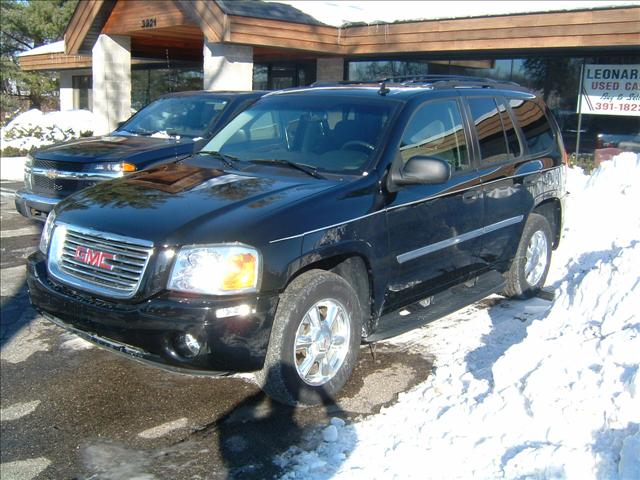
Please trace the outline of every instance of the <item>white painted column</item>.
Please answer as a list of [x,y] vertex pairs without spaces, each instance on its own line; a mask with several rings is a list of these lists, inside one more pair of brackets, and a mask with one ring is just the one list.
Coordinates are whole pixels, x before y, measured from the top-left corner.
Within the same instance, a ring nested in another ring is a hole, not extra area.
[[74,106],[73,99],[73,87],[72,80],[73,72],[68,70],[62,70],[59,74],[59,91],[60,111],[64,111],[73,110]]
[[101,34],[93,48],[92,53],[93,93],[93,111],[97,119],[97,124],[94,129],[94,134],[99,135],[105,134],[114,130],[118,123],[130,117],[131,113],[131,68],[130,37],[124,36],[112,36]]
[[204,90],[213,90],[248,91],[252,90],[253,76],[253,48],[248,46],[230,45],[209,42],[205,40],[203,48],[203,69],[204,73],[203,86]]
[[344,59],[340,57],[336,58],[318,58],[317,60],[316,77],[317,81],[342,81],[344,78]]

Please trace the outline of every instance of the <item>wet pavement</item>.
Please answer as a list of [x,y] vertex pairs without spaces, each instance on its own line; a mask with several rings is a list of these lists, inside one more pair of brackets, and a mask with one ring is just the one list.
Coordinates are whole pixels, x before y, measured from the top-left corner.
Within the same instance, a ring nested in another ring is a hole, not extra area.
[[37,247],[41,225],[22,218],[14,209],[12,192],[19,184],[2,182],[1,214],[2,314],[0,325],[1,365],[0,477],[4,479],[165,479],[271,478],[282,473],[273,459],[294,445],[309,449],[323,438],[318,433],[334,416],[350,421],[378,411],[396,400],[398,394],[425,380],[432,369],[429,358],[383,344],[379,345],[374,355],[368,347],[363,347],[355,372],[336,404],[295,409],[272,402],[251,381],[249,375],[219,378],[185,376],[156,369],[113,354],[93,346],[42,319],[29,305],[24,279],[24,260]]

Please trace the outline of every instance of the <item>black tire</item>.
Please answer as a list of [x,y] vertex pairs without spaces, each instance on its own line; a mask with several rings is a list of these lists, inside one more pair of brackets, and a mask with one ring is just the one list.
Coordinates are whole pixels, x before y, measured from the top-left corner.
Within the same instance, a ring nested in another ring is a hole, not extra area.
[[[541,289],[545,282],[549,269],[552,247],[552,238],[551,229],[549,223],[545,217],[535,213],[531,213],[528,218],[523,231],[516,254],[509,270],[506,275],[506,285],[503,292],[505,296],[515,298],[528,298],[534,295]],[[532,285],[527,279],[525,268],[527,261],[527,249],[532,239],[539,231],[544,237],[546,241],[546,264],[540,277]]]
[[[302,274],[292,281],[280,298],[273,325],[264,368],[256,374],[256,378],[263,391],[275,400],[288,405],[310,405],[333,402],[337,394],[349,378],[355,366],[361,339],[362,311],[358,297],[353,288],[341,277],[333,273],[321,270],[312,270]],[[336,373],[330,380],[321,385],[310,385],[303,380],[296,367],[295,341],[298,328],[307,312],[317,303],[329,299],[338,301],[348,316],[349,332],[348,351]]]

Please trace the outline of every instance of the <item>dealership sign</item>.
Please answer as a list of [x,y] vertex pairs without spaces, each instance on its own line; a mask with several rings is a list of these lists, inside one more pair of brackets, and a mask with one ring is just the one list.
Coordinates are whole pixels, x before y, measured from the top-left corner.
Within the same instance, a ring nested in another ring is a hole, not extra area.
[[640,116],[640,65],[585,65],[583,70],[582,89],[578,111],[585,114]]

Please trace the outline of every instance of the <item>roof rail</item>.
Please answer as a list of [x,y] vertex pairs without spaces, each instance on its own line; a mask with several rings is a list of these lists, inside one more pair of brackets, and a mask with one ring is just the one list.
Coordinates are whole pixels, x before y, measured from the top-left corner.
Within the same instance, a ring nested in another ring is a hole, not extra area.
[[349,86],[364,85],[379,86],[383,84],[386,86],[425,86],[445,88],[454,88],[458,87],[465,88],[495,88],[499,86],[522,87],[520,84],[514,82],[487,78],[457,75],[408,75],[406,76],[395,76],[379,79],[351,81],[321,81],[315,82],[309,86],[312,87]]
[[478,77],[458,75],[437,75],[400,76],[391,77],[386,81],[398,83],[404,85],[429,84],[433,85],[437,83],[443,82],[450,86],[476,86],[488,88],[500,85],[521,86],[514,82],[502,80],[498,80],[484,77]]

